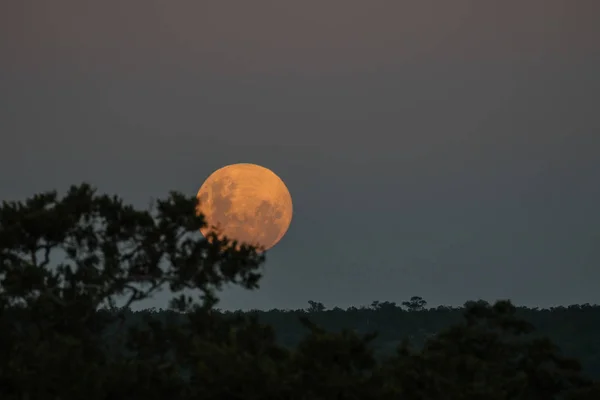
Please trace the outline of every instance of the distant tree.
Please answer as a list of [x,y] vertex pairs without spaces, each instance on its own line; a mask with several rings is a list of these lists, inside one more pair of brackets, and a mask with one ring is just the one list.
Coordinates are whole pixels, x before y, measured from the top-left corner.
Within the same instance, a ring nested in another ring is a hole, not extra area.
[[425,300],[418,296],[413,296],[409,301],[405,301],[401,304],[406,307],[409,311],[420,311],[424,309],[427,303]]
[[309,308],[308,306],[307,311],[311,313],[320,312],[324,311],[326,308],[322,303],[310,300],[308,301],[309,305]]
[[347,330],[337,333],[328,332],[315,324],[308,319],[303,317],[301,321],[303,326],[309,329],[309,334],[299,344],[293,353],[293,371],[304,371],[297,375],[296,387],[301,388],[302,394],[299,398],[308,399],[377,399],[383,394],[381,382],[374,372],[377,365],[372,350],[369,345],[377,334],[358,335],[354,332]]
[[384,302],[378,304],[378,310],[384,311],[385,312],[398,310],[399,308],[395,302],[384,301]]
[[465,306],[464,322],[446,329],[428,340],[421,351],[411,350],[405,342],[398,350],[398,357],[391,360],[389,366],[399,378],[398,384],[405,389],[407,398],[440,399],[454,398],[507,400],[512,399],[526,399],[539,400],[560,399],[577,391],[588,394],[593,387],[592,382],[581,374],[581,366],[576,360],[562,356],[557,348],[548,338],[532,336],[534,329],[531,324],[515,316],[516,309],[509,301],[500,301],[492,306],[484,302],[468,302]]

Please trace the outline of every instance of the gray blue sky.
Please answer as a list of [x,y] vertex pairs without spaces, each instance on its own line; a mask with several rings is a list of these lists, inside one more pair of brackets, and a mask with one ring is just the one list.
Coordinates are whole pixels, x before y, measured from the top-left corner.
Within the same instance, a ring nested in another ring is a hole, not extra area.
[[[600,2],[564,0],[483,2],[472,0],[438,1],[160,1],[22,0],[1,2],[0,15],[0,199],[20,199],[42,190],[63,189],[86,180],[105,192],[116,193],[140,207],[174,189],[193,195],[211,171],[233,162],[253,162],[272,169],[287,183],[294,200],[295,215],[287,235],[269,254],[260,291],[226,290],[221,306],[227,308],[297,308],[312,300],[343,307],[379,300],[401,301],[418,294],[433,304],[462,304],[465,300],[509,298],[520,304],[544,306],[600,301],[600,24]],[[167,294],[160,294],[148,306],[165,307]]]

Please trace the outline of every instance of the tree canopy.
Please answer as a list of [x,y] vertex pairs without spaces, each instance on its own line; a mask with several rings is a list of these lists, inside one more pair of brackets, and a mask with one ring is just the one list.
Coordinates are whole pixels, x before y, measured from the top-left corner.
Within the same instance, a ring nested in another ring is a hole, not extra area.
[[[88,184],[71,187],[62,198],[55,192],[40,193],[22,202],[3,202],[0,208],[0,398],[7,399],[173,399],[404,399],[408,400],[467,399],[505,400],[512,399],[564,399],[579,400],[600,398],[600,384],[583,373],[580,361],[565,356],[551,339],[535,333],[534,325],[519,317],[517,308],[508,301],[466,303],[462,317],[450,326],[426,337],[418,347],[403,339],[388,357],[378,357],[372,345],[379,333],[344,329],[332,332],[313,320],[312,315],[326,313],[324,304],[311,300],[309,313],[298,317],[307,334],[292,346],[282,345],[276,335],[276,329],[260,320],[256,313],[222,313],[215,309],[222,286],[233,283],[252,291],[258,287],[266,257],[254,248],[214,236],[207,241],[198,233],[205,220],[196,214],[197,199],[173,192],[147,210],[137,209],[116,196],[100,195]],[[139,324],[127,324],[131,306],[166,288],[174,294],[165,319],[147,313]],[[423,312],[427,302],[416,295],[402,305],[411,313]],[[371,307],[390,316],[398,307],[392,302],[375,302]]]

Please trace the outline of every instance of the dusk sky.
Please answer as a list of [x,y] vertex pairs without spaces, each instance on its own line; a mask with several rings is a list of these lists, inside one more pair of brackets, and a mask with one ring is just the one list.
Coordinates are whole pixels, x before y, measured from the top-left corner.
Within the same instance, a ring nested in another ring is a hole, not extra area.
[[[251,162],[270,168],[284,180],[294,200],[294,217],[286,237],[268,253],[265,274],[259,291],[226,290],[219,308],[302,308],[312,299],[331,307],[369,304],[374,300],[399,302],[418,294],[432,305],[460,305],[468,300],[509,298],[518,304],[544,307],[561,304],[600,302],[600,0],[439,1],[303,1],[13,0],[0,3],[0,199],[19,200],[45,190],[65,191],[70,185],[88,181],[102,192],[117,194],[141,208],[174,189],[193,196],[209,174],[228,163]],[[166,308],[168,293],[161,293],[145,305]]]

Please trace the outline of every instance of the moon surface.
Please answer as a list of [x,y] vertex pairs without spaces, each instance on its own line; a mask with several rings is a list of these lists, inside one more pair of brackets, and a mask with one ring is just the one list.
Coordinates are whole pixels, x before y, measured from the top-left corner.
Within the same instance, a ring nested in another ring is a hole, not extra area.
[[207,226],[201,229],[201,233],[206,237],[214,228],[220,237],[224,236],[241,244],[247,244],[260,247],[264,250],[270,249],[280,241],[287,231],[291,223],[293,211],[292,198],[284,182],[272,171],[259,165],[247,163],[239,163],[226,166],[217,170],[210,175],[202,185],[197,194],[199,202],[197,211],[205,216]]

